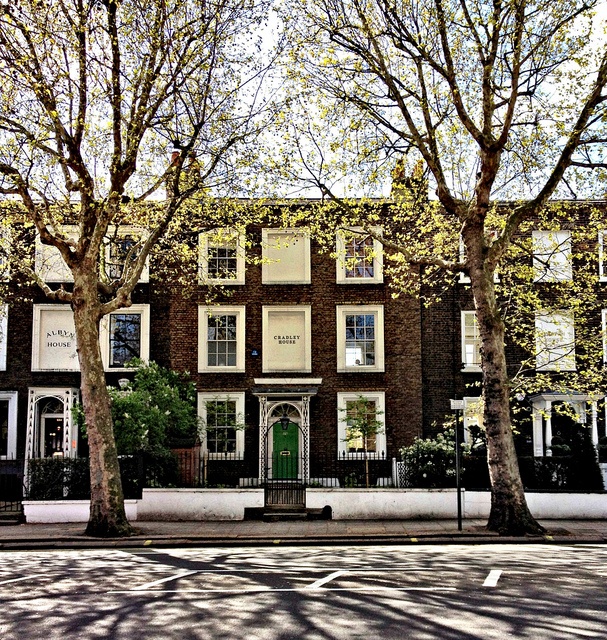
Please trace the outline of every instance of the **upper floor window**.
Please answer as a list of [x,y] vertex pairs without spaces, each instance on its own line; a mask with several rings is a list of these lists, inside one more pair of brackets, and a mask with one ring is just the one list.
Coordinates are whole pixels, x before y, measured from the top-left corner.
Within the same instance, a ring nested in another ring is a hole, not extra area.
[[[369,454],[383,457],[386,453],[386,440],[384,415],[385,409],[385,393],[376,391],[370,392],[338,392],[338,454],[340,458],[354,457]],[[361,411],[365,411],[365,415],[361,415]]]
[[534,280],[538,282],[554,282],[572,280],[572,261],[571,232],[564,230],[560,231],[533,231],[532,237]]
[[8,318],[8,304],[0,304],[0,371],[6,370],[7,350],[7,340]]
[[384,371],[384,348],[383,305],[370,306],[356,305],[339,305],[337,309],[337,371]]
[[[46,282],[73,282],[73,277],[71,271],[63,259],[58,249],[51,245],[47,245],[42,243],[39,235],[36,235],[35,254],[35,269],[37,274]],[[61,234],[65,239],[75,241],[78,237],[78,228],[74,225],[67,225],[60,228]]]
[[263,262],[262,267],[262,284],[311,284],[310,252],[310,238],[307,232],[301,229],[262,229]]
[[245,306],[229,306],[207,307],[199,306],[199,372],[219,370],[239,372],[245,370]]
[[240,285],[245,283],[245,263],[244,240],[243,236],[233,229],[227,228],[219,228],[212,231],[199,235],[199,279],[201,283],[209,282],[219,284],[229,284]]
[[204,427],[202,447],[207,451],[210,458],[242,459],[244,452],[244,393],[217,394],[205,392],[198,394],[198,414]]
[[[105,274],[109,280],[116,280],[121,278],[126,264],[134,262],[139,255],[138,244],[141,240],[142,230],[135,227],[127,226],[121,226],[119,227],[110,229],[104,241],[105,245],[104,262]],[[149,282],[149,269],[147,260],[139,279],[139,282]]]
[[461,313],[462,365],[464,371],[480,371],[481,365],[480,347],[481,343],[477,320],[475,311],[462,311]]
[[368,235],[361,229],[356,228],[348,232],[340,232],[337,237],[337,283],[383,283],[383,254],[381,242]]
[[575,340],[574,317],[572,313],[567,311],[557,312],[538,312],[535,317],[536,367],[539,370],[564,371],[572,371],[576,370],[575,355]]
[[134,305],[130,307],[113,312],[102,319],[100,334],[101,338],[102,354],[106,370],[119,370],[127,368],[132,360],[139,359],[146,361],[149,359],[149,305]]

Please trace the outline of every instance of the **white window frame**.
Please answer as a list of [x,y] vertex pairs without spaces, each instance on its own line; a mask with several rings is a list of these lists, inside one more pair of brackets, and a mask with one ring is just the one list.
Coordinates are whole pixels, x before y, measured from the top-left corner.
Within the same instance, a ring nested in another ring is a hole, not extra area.
[[[311,328],[311,305],[269,305],[262,308],[262,369],[263,373],[275,373],[286,372],[311,373],[312,369]],[[305,334],[303,338],[305,342],[305,364],[304,368],[294,369],[282,369],[270,368],[268,360],[269,355],[273,338],[269,330],[269,316],[273,313],[282,313],[280,312],[290,313],[299,312],[304,314],[304,318]]]
[[[336,311],[337,317],[337,372],[383,372],[385,369],[384,346],[384,309],[383,305],[337,305]],[[374,342],[375,340],[375,365],[369,365],[360,364],[347,366],[346,349],[346,317],[350,315],[375,315],[375,321],[374,325],[375,329]]]
[[534,282],[562,282],[572,280],[572,259],[571,230],[533,230],[532,235],[533,259]]
[[[472,424],[483,427],[483,416],[482,412],[484,409],[481,396],[475,397],[463,397],[464,406],[463,413],[464,439],[464,443],[470,443],[470,434],[469,429]],[[480,420],[477,418],[478,414],[477,412],[472,413],[471,408],[472,406],[480,404],[481,410]]]
[[[110,227],[104,239],[104,268],[110,264],[111,260],[111,240],[115,237],[133,236],[137,242],[144,238],[146,231],[140,227],[132,225],[119,225],[117,232],[115,227]],[[149,283],[149,259],[147,258],[139,278],[138,283]]]
[[131,367],[110,367],[110,352],[111,348],[110,341],[110,319],[112,315],[140,315],[140,352],[139,359],[145,362],[149,362],[150,326],[150,306],[147,304],[134,304],[129,307],[118,309],[103,317],[100,326],[100,337],[102,358],[104,366],[105,372],[118,372],[131,370]]
[[[305,230],[296,228],[280,229],[264,228],[262,231],[262,252],[264,260],[262,264],[262,284],[269,285],[276,284],[280,285],[291,284],[311,284],[310,238],[309,233]],[[276,260],[267,255],[269,248],[279,249],[282,247],[288,248],[293,239],[303,243],[305,257],[303,267],[303,272],[301,278],[288,280],[276,279],[272,277],[272,266],[275,266]],[[277,236],[280,238],[274,238],[271,236]]]
[[7,337],[8,325],[8,311],[9,309],[8,304],[0,304],[0,371],[6,371],[7,365],[7,349],[8,341]]
[[[245,372],[245,306],[213,306],[199,305],[198,314],[199,333],[198,334],[198,370],[200,373],[219,372]],[[236,328],[237,354],[235,366],[208,366],[208,321],[210,317],[220,316],[221,315],[232,315],[236,316]]]
[[540,371],[576,371],[575,354],[575,321],[573,313],[564,310],[551,312],[540,311],[536,312],[535,321],[536,369]]
[[[459,259],[460,263],[464,262],[466,256],[465,253],[465,247],[463,239],[461,235],[459,237]],[[469,276],[465,273],[462,270],[459,274],[459,283],[464,284],[470,284],[471,281]]]
[[[607,309],[602,309],[602,328],[603,350],[603,362],[607,364]],[[607,404],[606,406],[606,412],[607,410]]]
[[[199,234],[199,264],[198,275],[200,284],[206,284],[245,285],[245,238],[243,234],[232,228],[220,228]],[[208,265],[208,255],[210,247],[223,247],[236,240],[236,272],[235,277],[223,278],[214,278],[209,276]],[[225,237],[225,242],[218,241],[222,236]]]
[[[336,282],[339,284],[379,284],[383,283],[383,244],[378,240],[373,238],[373,277],[359,277],[347,276],[346,253],[347,242],[350,238],[350,236],[341,231],[336,238],[336,252],[337,256],[336,265]],[[365,233],[363,227],[354,227],[350,230],[362,239],[369,237]],[[380,236],[382,230],[378,227],[374,227],[371,230]]]
[[8,400],[8,427],[7,450],[7,456],[0,455],[0,459],[15,459],[17,452],[17,423],[18,391],[0,391],[0,400]]
[[337,451],[338,459],[359,459],[364,457],[364,453],[347,451],[346,433],[347,427],[347,402],[355,401],[362,396],[371,401],[375,401],[377,414],[376,419],[382,423],[383,427],[380,432],[376,432],[376,452],[370,452],[372,456],[383,453],[387,458],[387,445],[385,415],[385,392],[381,391],[357,391],[355,392],[337,392],[337,399],[338,423],[338,436]]
[[40,333],[41,325],[41,316],[43,312],[72,312],[70,306],[66,304],[34,304],[33,309],[32,338],[32,371],[67,371],[76,372],[80,371],[79,361],[77,357],[73,359],[76,366],[68,368],[40,368],[40,351],[41,337]]
[[[461,311],[461,355],[462,371],[467,372],[481,372],[480,347],[480,336],[478,332],[478,325],[476,321],[476,311],[472,310]],[[469,339],[466,335],[466,320],[471,317],[474,318],[474,323],[475,335]],[[469,346],[478,356],[478,363],[468,363],[468,357]]]
[[[71,271],[63,259],[58,249],[51,245],[42,244],[39,234],[36,234],[35,247],[35,271],[46,283],[73,282],[73,277]],[[63,237],[69,240],[78,240],[78,227],[75,225],[65,225],[60,228],[60,232]]]
[[[234,401],[236,405],[236,416],[242,416],[244,422],[245,410],[245,392],[198,392],[198,416],[204,426],[207,424],[207,409],[206,404],[210,401]],[[241,460],[244,458],[245,440],[245,434],[243,428],[236,429],[236,451],[233,453],[221,453],[211,452],[207,450],[207,429],[203,427],[201,440],[203,452],[204,450],[210,459],[237,460]]]

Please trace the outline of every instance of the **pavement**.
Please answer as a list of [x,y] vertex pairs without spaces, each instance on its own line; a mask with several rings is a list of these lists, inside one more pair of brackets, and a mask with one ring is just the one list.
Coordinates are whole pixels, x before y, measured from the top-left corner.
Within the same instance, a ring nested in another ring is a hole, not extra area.
[[13,550],[158,547],[209,546],[391,544],[494,544],[498,543],[573,544],[607,544],[607,520],[539,520],[546,531],[545,535],[513,537],[500,536],[485,529],[486,521],[478,519],[465,519],[459,532],[457,520],[304,520],[269,522],[259,521],[198,521],[192,522],[138,521],[132,523],[138,532],[130,538],[92,538],[84,535],[85,523],[2,525],[0,529],[0,550]]

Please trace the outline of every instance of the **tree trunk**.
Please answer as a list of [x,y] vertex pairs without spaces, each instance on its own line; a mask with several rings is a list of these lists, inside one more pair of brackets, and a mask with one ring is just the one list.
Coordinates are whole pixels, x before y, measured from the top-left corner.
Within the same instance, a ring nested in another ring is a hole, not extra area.
[[99,331],[100,321],[96,274],[87,273],[83,270],[80,274],[74,273],[74,285],[73,308],[81,377],[81,392],[89,444],[91,497],[89,521],[86,530],[86,535],[98,537],[119,537],[131,535],[133,531],[126,517],[117,452],[114,438],[110,402],[99,343]]
[[481,353],[483,380],[482,384],[484,401],[484,425],[486,430],[488,463],[491,486],[491,509],[487,528],[502,535],[538,534],[544,531],[531,514],[527,505],[515,450],[510,416],[509,383],[507,372],[504,341],[504,323],[496,301],[493,270],[487,268],[482,259],[482,232],[476,231],[466,244],[470,267],[470,277],[481,341]]

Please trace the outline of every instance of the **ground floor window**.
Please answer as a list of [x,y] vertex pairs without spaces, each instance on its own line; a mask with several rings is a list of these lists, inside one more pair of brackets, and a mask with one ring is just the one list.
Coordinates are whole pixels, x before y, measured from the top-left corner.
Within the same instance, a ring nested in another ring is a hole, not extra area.
[[464,428],[464,441],[468,444],[477,445],[480,435],[483,430],[483,423],[484,405],[482,397],[464,397],[464,404],[463,418]]
[[242,459],[244,452],[244,393],[225,394],[205,393],[199,393],[198,400],[198,411],[202,426],[202,435],[203,447],[211,458]]
[[0,459],[14,459],[16,455],[17,427],[17,392],[0,392]]
[[354,458],[360,456],[371,455],[386,456],[385,411],[385,392],[368,392],[362,391],[354,393],[346,392],[338,393],[338,458]]

